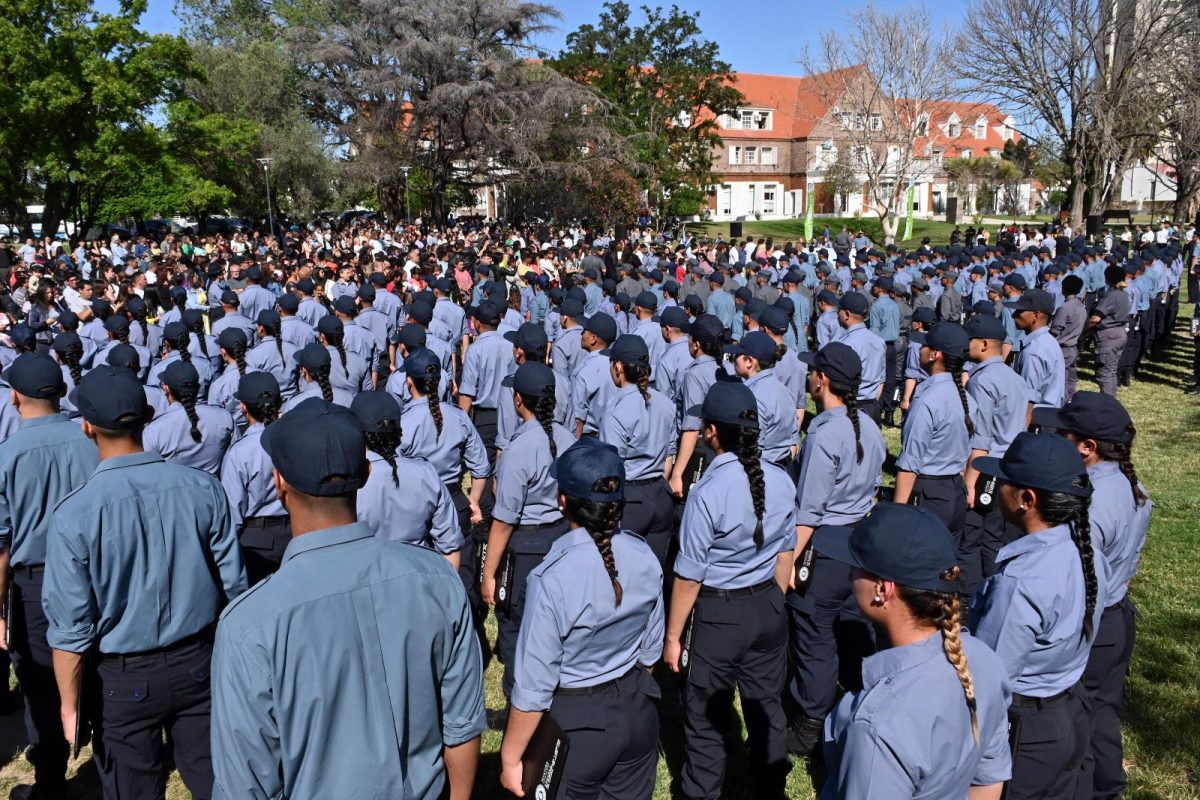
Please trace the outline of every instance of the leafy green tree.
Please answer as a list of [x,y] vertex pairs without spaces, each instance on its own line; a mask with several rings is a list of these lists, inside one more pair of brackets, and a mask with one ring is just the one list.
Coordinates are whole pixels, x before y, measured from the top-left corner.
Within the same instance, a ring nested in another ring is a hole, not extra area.
[[189,49],[183,39],[167,35],[150,35],[139,29],[138,22],[146,7],[146,0],[124,0],[115,13],[98,13],[88,0],[9,0],[0,21],[0,73],[11,77],[0,83],[0,174],[8,187],[0,207],[27,232],[31,230],[24,206],[40,197],[45,206],[43,231],[53,234],[62,220],[72,215],[86,226],[108,196],[137,166],[136,159],[162,151],[147,123],[155,110],[179,95],[184,80],[194,74]]
[[653,209],[666,214],[698,214],[708,188],[716,182],[712,169],[715,151],[721,144],[717,119],[746,102],[735,86],[730,65],[718,58],[718,45],[702,38],[697,16],[672,5],[669,9],[642,7],[640,24],[632,19],[630,5],[620,0],[606,3],[597,24],[585,24],[567,36],[565,49],[548,63],[553,69],[595,90],[618,111],[611,122],[631,146],[632,160],[640,166],[638,176]]

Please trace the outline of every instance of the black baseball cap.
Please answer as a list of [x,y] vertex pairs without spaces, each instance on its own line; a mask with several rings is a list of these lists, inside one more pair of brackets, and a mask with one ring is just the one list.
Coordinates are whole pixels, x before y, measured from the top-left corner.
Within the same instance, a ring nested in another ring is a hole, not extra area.
[[861,380],[862,370],[861,358],[852,348],[842,342],[830,342],[818,351],[814,352],[809,351],[796,354],[801,361],[826,375],[839,384],[851,385]]
[[869,304],[866,297],[857,292],[847,292],[838,302],[838,310],[844,310],[859,317],[865,317],[869,311]]
[[439,376],[441,372],[441,363],[437,355],[427,348],[418,348],[409,354],[404,361],[404,372],[413,379],[430,378]]
[[940,351],[944,354],[954,357],[965,358],[969,351],[970,338],[964,328],[956,323],[943,321],[934,325],[930,331],[925,334],[924,345],[930,349]]
[[315,290],[315,284],[311,278],[303,278],[295,283],[296,290],[306,295],[312,295]]
[[175,345],[185,342],[190,341],[190,333],[187,327],[180,321],[169,323],[163,330],[162,339]]
[[657,308],[658,300],[654,293],[647,291],[640,292],[636,299],[636,306],[653,311]]
[[240,305],[240,299],[236,292],[229,290],[225,290],[220,297],[220,301],[223,305],[236,306]]
[[[560,492],[571,497],[600,502],[615,502],[623,500],[625,477],[623,461],[615,448],[592,437],[583,437],[559,455],[551,466],[551,475],[557,482]],[[616,489],[611,492],[598,492],[594,488],[597,482],[609,478],[616,478]]]
[[768,360],[774,357],[776,349],[776,343],[769,335],[760,331],[750,331],[739,342],[725,348],[725,353],[733,356],[746,355],[760,361]]
[[942,576],[957,564],[957,550],[953,537],[943,522],[931,512],[911,505],[881,502],[857,526],[828,526],[820,528],[814,535],[814,548],[823,555],[841,563],[859,568],[875,576],[915,589],[950,593],[962,591],[961,582],[944,580]]
[[517,368],[515,372],[502,380],[502,386],[513,388],[516,393],[531,397],[555,397],[556,380],[553,370],[542,362],[528,361]]
[[543,326],[536,323],[525,322],[516,331],[509,331],[504,334],[504,338],[515,346],[528,353],[544,354],[548,343],[548,338]]
[[920,322],[929,326],[936,321],[936,315],[934,309],[928,306],[921,306],[913,309],[912,322]]
[[[772,306],[763,310],[759,315],[757,320],[760,326],[777,334],[782,334],[786,332],[789,325],[789,314],[782,307],[776,306]],[[786,298],[779,298],[782,300],[788,299]]]
[[685,333],[689,332],[690,326],[690,321],[685,310],[677,306],[669,306],[662,311],[659,317],[659,324],[664,327],[669,327],[676,328]]
[[636,366],[650,367],[648,346],[644,339],[635,334],[626,334],[617,337],[608,349],[600,351],[601,355],[608,356],[611,360]]
[[[22,353],[4,370],[3,377],[17,393],[25,397],[36,399],[53,399],[62,397],[66,389],[60,365],[51,356],[32,353]],[[58,339],[67,334],[63,334],[54,341],[57,346]]]
[[230,327],[221,331],[217,338],[218,346],[229,351],[239,347],[245,348],[248,344],[248,339],[245,333],[241,328]]
[[716,315],[704,314],[692,321],[690,332],[691,337],[702,343],[723,341],[725,336],[725,330],[721,321]]
[[109,350],[106,360],[108,365],[125,369],[136,373],[140,372],[140,355],[137,350],[133,346],[125,344],[117,344]]
[[584,317],[584,304],[575,298],[568,298],[563,300],[559,308],[560,315],[564,317],[570,317],[578,321],[582,321]]
[[1003,322],[992,314],[975,314],[966,324],[965,331],[970,339],[986,339],[1002,341],[1007,337]]
[[51,347],[54,352],[61,354],[68,353],[76,349],[82,350],[83,345],[82,340],[76,333],[70,332],[65,332],[57,335],[52,342]]
[[501,318],[501,310],[497,305],[489,301],[484,301],[472,309],[471,316],[482,324],[493,326],[499,325]]
[[425,347],[427,340],[427,331],[419,324],[409,324],[402,327],[397,335],[397,343],[406,347],[410,352],[419,347]]
[[139,427],[144,424],[148,408],[143,387],[130,370],[110,365],[100,365],[87,372],[70,396],[70,400],[87,422],[104,430],[121,430]]
[[1049,430],[1060,433],[1070,431],[1085,437],[1115,444],[1131,443],[1134,438],[1134,429],[1131,417],[1123,406],[1115,397],[1103,393],[1082,391],[1076,393],[1070,402],[1060,409],[1051,407],[1034,407],[1031,421],[1045,433]]
[[[122,314],[115,314],[107,319],[104,323],[105,330],[113,334],[127,332],[129,329],[129,319]],[[12,335],[12,331],[10,331],[10,338]],[[21,326],[14,326],[14,329]]]
[[828,290],[823,290],[817,294],[817,302],[837,307],[838,303],[838,298],[836,294]]
[[161,383],[178,393],[194,394],[199,391],[200,381],[197,369],[190,363],[177,359],[168,365],[161,374]]
[[366,433],[395,433],[401,430],[402,407],[400,401],[386,391],[364,391],[355,396],[349,408]]
[[281,400],[281,391],[277,380],[271,372],[257,371],[247,373],[240,378],[235,396],[240,401],[248,405],[258,405],[269,402],[279,404]]
[[295,363],[299,366],[311,371],[331,368],[331,355],[325,347],[315,342],[311,342],[295,353]]
[[277,299],[277,308],[290,314],[295,314],[298,310],[300,302],[298,297],[290,293],[285,293]]
[[376,296],[376,292],[373,286],[369,284],[364,284],[358,288],[356,293],[357,297],[369,301],[373,301]]
[[1074,444],[1059,435],[1045,433],[1037,434],[1022,432],[1016,436],[1003,457],[977,457],[972,463],[980,473],[995,476],[1015,485],[1090,498],[1092,491],[1082,459]]
[[180,320],[189,330],[203,325],[204,318],[202,313],[197,309],[185,309],[180,316]]
[[610,315],[600,312],[584,321],[583,326],[584,331],[591,333],[599,338],[608,344],[613,343],[617,337],[617,328],[616,321]]
[[1054,299],[1052,295],[1044,290],[1035,289],[1026,292],[1017,299],[1012,308],[1013,314],[1025,311],[1032,311],[1050,316],[1054,314]]
[[274,467],[291,487],[304,494],[315,496],[339,496],[355,492],[365,484],[369,470],[366,455],[365,435],[361,424],[350,410],[327,402],[320,397],[312,397],[302,402],[266,429],[259,440],[271,459]]
[[709,389],[702,404],[689,410],[689,414],[708,422],[731,424],[743,427],[758,429],[760,425],[756,400],[752,391],[740,381],[718,380]]
[[433,307],[427,303],[421,302],[417,302],[404,306],[404,313],[420,326],[427,326],[432,322],[433,314]]

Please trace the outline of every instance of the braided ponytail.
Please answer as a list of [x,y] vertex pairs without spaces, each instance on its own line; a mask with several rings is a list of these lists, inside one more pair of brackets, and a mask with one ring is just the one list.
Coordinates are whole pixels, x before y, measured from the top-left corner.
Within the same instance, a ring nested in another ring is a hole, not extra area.
[[339,355],[345,378],[349,377],[346,351],[344,347],[344,334],[340,332],[335,334],[326,333],[321,335],[325,338],[326,345],[334,347]]
[[637,365],[622,362],[626,379],[635,384],[644,401],[646,407],[649,408],[651,399],[648,392],[649,386],[649,368]]
[[443,419],[438,392],[440,380],[439,376],[411,378],[416,389],[420,394],[428,398],[428,406],[435,425],[436,433],[435,439],[440,439],[443,427]]
[[775,363],[778,363],[784,356],[787,352],[787,345],[783,342],[779,342],[776,347],[774,354]]
[[275,402],[269,400],[261,403],[246,406],[247,413],[266,427],[279,419],[279,408]]
[[261,325],[266,334],[274,338],[282,367],[286,369],[286,359],[284,355],[283,344],[280,329],[282,325]]
[[148,326],[144,314],[139,314],[134,317],[139,324],[143,335],[143,345],[148,346],[149,342],[148,335]]
[[[806,343],[801,339],[798,328],[795,322],[794,316],[789,316],[789,325],[796,339],[798,348],[803,348]],[[781,353],[776,356],[781,357]]]
[[82,355],[82,345],[71,347],[58,353],[60,362],[67,366],[73,382],[75,386],[78,386],[82,378],[81,364],[80,363]]
[[522,401],[533,413],[535,418],[543,430],[547,438],[551,459],[556,459],[558,454],[553,429],[553,419],[556,402],[553,394],[541,397],[530,397],[520,393]]
[[[1085,639],[1091,640],[1093,636],[1093,616],[1097,601],[1098,583],[1095,570],[1093,550],[1090,533],[1089,498],[1060,492],[1039,492],[1037,507],[1044,521],[1052,525],[1068,524],[1071,538],[1079,553],[1085,585],[1085,607],[1082,627]],[[1085,474],[1075,479],[1076,485],[1091,486]]]
[[181,391],[176,395],[179,402],[184,408],[190,423],[190,434],[193,441],[199,444],[202,440],[202,436],[199,428],[199,419],[195,409],[197,398],[193,392],[189,391]]
[[966,391],[962,379],[962,372],[964,365],[964,359],[954,356],[950,356],[943,353],[943,363],[952,379],[959,396],[963,411],[964,422],[969,436],[974,436],[976,429],[969,412],[969,405]]
[[[623,513],[624,501],[603,502],[583,499],[567,496],[564,510],[567,517],[574,523],[588,531],[592,538],[602,559],[604,567],[613,587],[615,599],[614,607],[620,607],[623,597],[623,590],[612,550],[612,539]],[[620,484],[620,477],[613,476],[600,479],[593,486],[593,491],[604,493],[614,492]]]
[[[1148,499],[1140,484],[1131,457],[1132,443],[1118,443],[1097,441],[1097,453],[1103,460],[1116,462],[1122,473],[1128,480],[1137,506],[1143,506]],[[1130,425],[1130,432],[1135,433]]]
[[245,360],[246,349],[246,345],[239,343],[231,351],[227,350],[228,354],[234,357],[239,374],[244,376],[247,368]]
[[[394,431],[374,431],[365,433],[365,439],[368,448],[383,458],[390,465],[394,486],[399,487],[396,458],[396,454],[401,438],[401,433],[398,429]],[[392,420],[383,420],[380,424],[390,424]]]
[[210,357],[206,337],[202,321],[189,327],[189,331],[195,334],[197,338],[200,351],[207,361]]
[[[955,671],[963,690],[971,720],[972,735],[976,744],[980,743],[977,703],[973,680],[961,641],[961,601],[956,593],[914,589],[898,585],[899,594],[916,619],[933,623],[942,632],[943,648],[947,659]],[[961,576],[960,567],[956,565],[940,575],[944,581],[957,582]]]
[[[756,548],[761,549],[764,543],[765,485],[759,450],[759,429],[726,423],[711,423],[706,420],[704,424],[712,424],[716,427],[718,440],[723,451],[734,453],[742,467],[747,478],[754,510],[757,521],[753,537]],[[757,411],[749,412],[757,422]]]
[[836,383],[830,380],[829,388],[832,393],[841,398],[847,410],[847,415],[851,422],[855,438],[856,454],[856,463],[862,463],[864,452],[861,442],[861,432],[857,394],[859,386],[857,382],[850,385]]
[[185,333],[183,337],[177,339],[170,342],[172,349],[179,353],[179,357],[183,362],[191,364],[192,359],[189,347],[189,335]]
[[328,367],[316,367],[312,368],[304,367],[305,370],[313,381],[317,383],[321,391],[322,396],[325,401],[332,404],[334,401],[330,377],[330,371]]
[[129,334],[127,328],[120,328],[114,335],[118,342],[122,344],[129,345]]

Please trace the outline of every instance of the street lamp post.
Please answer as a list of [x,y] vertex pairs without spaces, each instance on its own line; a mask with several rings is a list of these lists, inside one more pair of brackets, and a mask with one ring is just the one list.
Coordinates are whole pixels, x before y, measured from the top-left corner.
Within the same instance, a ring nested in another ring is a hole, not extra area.
[[410,221],[409,196],[408,175],[412,167],[409,165],[401,165],[399,168],[402,173],[404,181],[404,194],[405,220],[406,226]]
[[277,245],[273,216],[269,179],[269,167],[273,160],[272,158],[264,157],[256,160],[263,167],[268,207],[270,234],[271,240]]

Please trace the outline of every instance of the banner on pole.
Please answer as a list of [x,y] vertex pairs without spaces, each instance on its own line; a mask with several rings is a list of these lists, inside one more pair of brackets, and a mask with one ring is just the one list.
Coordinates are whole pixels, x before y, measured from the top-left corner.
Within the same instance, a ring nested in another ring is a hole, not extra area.
[[806,214],[804,231],[806,240],[811,241],[813,235],[814,213],[814,183],[808,183],[806,190]]
[[905,229],[903,239],[908,240],[912,240],[913,216],[913,209],[915,192],[914,181],[910,178],[908,183],[906,207],[907,206]]

